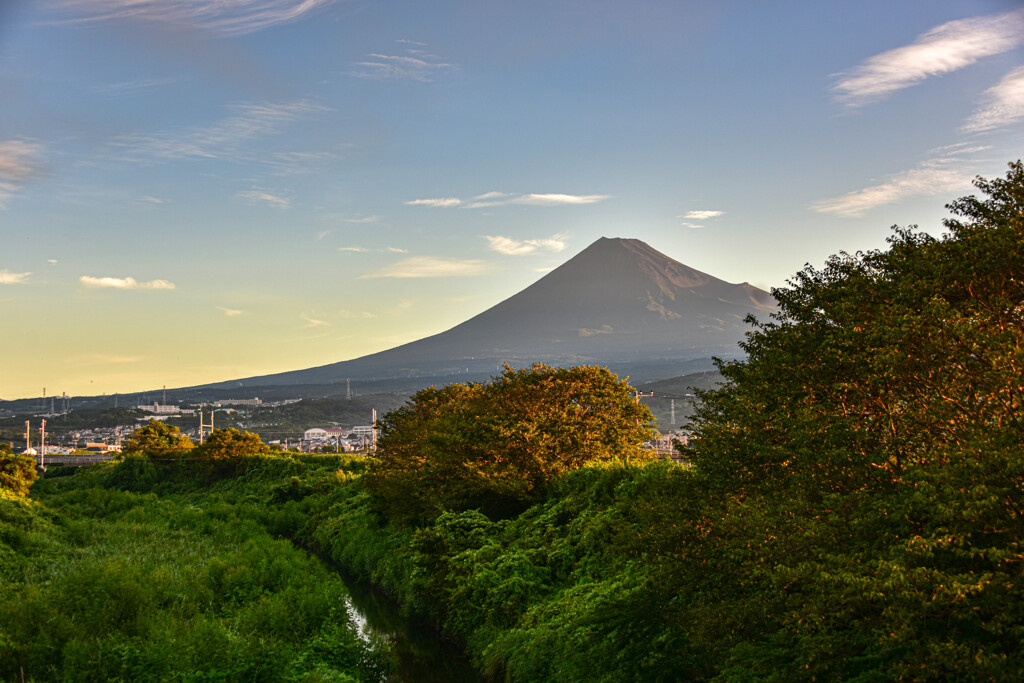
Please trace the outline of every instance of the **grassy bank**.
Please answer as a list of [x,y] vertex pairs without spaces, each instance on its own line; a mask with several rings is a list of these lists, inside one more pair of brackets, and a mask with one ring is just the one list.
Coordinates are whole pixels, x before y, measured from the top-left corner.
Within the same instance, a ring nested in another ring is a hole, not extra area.
[[360,639],[348,615],[345,584],[318,561],[282,538],[302,516],[295,499],[308,481],[347,477],[340,461],[319,464],[285,459],[255,465],[237,478],[211,483],[182,470],[186,465],[160,467],[140,460],[94,466],[69,477],[44,479],[35,484],[33,501],[0,500],[0,674],[4,680],[108,681],[117,680],[378,681],[387,666],[386,656]]

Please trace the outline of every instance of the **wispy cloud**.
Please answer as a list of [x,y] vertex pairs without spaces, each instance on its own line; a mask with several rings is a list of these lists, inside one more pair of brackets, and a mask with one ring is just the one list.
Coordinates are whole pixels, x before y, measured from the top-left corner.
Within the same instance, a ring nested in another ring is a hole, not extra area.
[[460,205],[462,203],[460,199],[456,198],[433,198],[431,199],[418,199],[405,202],[406,205],[415,206],[442,207],[451,207]]
[[299,317],[307,323],[303,328],[309,328],[320,327],[330,325],[327,321],[316,319],[305,313],[301,313]]
[[106,94],[126,94],[134,92],[156,88],[173,83],[178,82],[180,79],[176,77],[170,77],[166,78],[154,78],[126,81],[98,86],[94,88],[95,91]]
[[357,246],[347,246],[345,247],[338,247],[338,251],[352,252],[357,253],[367,253],[372,251],[368,248]]
[[121,158],[128,161],[151,162],[190,159],[233,159],[265,162],[251,151],[251,143],[256,139],[277,133],[297,120],[325,111],[325,107],[306,100],[284,103],[238,104],[230,106],[231,115],[211,125],[176,131],[166,131],[148,135],[126,135],[113,140],[113,146],[121,150]]
[[415,47],[407,47],[403,55],[372,53],[367,56],[366,60],[354,63],[349,74],[356,77],[383,80],[410,80],[422,82],[432,82],[436,74],[456,68],[455,64],[442,61],[439,57],[428,52],[423,44],[410,41],[397,41]]
[[288,209],[291,205],[291,201],[287,198],[273,194],[264,190],[256,189],[238,193],[239,196],[253,203],[258,203],[267,204],[276,208],[283,209]]
[[456,197],[425,199],[418,199],[406,202],[407,205],[446,208],[461,206],[468,209],[474,209],[513,205],[546,206],[569,205],[580,205],[596,203],[608,199],[609,195],[578,195],[555,193],[516,194],[501,192],[489,192],[464,201]]
[[841,75],[833,90],[838,100],[852,107],[859,106],[882,99],[896,91],[915,85],[930,77],[953,72],[971,65],[983,58],[1008,51],[1024,42],[1024,8],[1001,14],[953,21],[941,25],[919,36],[913,43],[873,56],[849,72]]
[[468,276],[478,275],[486,272],[488,268],[485,262],[478,260],[461,260],[436,257],[423,256],[407,258],[361,278],[426,278]]
[[971,116],[963,127],[965,132],[977,132],[990,130],[1006,126],[1016,122],[1024,117],[1024,66],[1016,68],[1007,75],[995,86],[986,91],[983,98],[983,106]]
[[168,202],[168,200],[146,195],[138,197],[135,201],[135,203],[146,204],[160,205]]
[[23,284],[31,274],[30,272],[17,273],[4,269],[0,271],[0,285],[8,285]]
[[101,277],[81,276],[79,279],[82,285],[91,288],[138,289],[157,290],[172,290],[176,287],[174,283],[164,280],[159,279],[145,282],[140,282],[129,276],[124,278],[110,277]]
[[972,177],[958,168],[949,157],[926,161],[915,168],[890,176],[886,182],[849,193],[839,197],[826,199],[814,203],[811,207],[815,212],[832,214],[843,217],[857,217],[876,207],[896,202],[907,197],[959,191],[971,186]]
[[20,140],[0,141],[0,209],[6,209],[6,203],[23,185],[23,183],[39,173],[41,169],[40,146],[36,143]]
[[565,235],[556,235],[551,238],[545,239],[517,240],[503,236],[484,236],[488,241],[490,249],[499,253],[507,255],[527,255],[543,249],[554,252],[561,252],[566,248]]
[[700,229],[706,227],[702,224],[697,224],[685,221],[681,223],[682,226],[694,229]]
[[54,0],[53,4],[69,19],[58,19],[62,23],[91,23],[116,20],[167,24],[179,26],[192,26],[224,35],[243,35],[273,26],[302,19],[323,8],[335,4],[338,0],[212,0]]
[[406,249],[390,246],[385,248],[385,251],[392,253],[405,254],[410,252]]
[[345,218],[342,219],[343,222],[358,224],[362,224],[379,223],[383,217],[378,215],[372,215],[368,216],[360,216]]
[[338,312],[338,316],[343,319],[352,320],[359,320],[374,319],[378,317],[376,314],[368,311],[360,311],[340,310]]
[[220,306],[216,306],[221,311],[228,317],[235,317],[240,316],[244,314],[244,310],[232,309]]
[[332,151],[319,151],[317,152],[280,152],[259,160],[264,164],[272,168],[276,175],[285,176],[294,176],[312,173],[335,159],[339,158],[339,153]]
[[607,195],[581,195],[559,194],[529,194],[511,199],[508,203],[513,204],[522,204],[540,206],[590,204],[599,202],[609,198]]
[[725,211],[715,210],[693,210],[679,217],[681,218],[691,220],[704,220],[724,215]]

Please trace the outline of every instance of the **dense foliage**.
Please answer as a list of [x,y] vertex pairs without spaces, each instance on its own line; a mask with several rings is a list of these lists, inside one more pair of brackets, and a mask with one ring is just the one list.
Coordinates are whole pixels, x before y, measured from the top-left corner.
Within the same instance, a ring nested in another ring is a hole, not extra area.
[[461,507],[414,527],[392,525],[375,516],[371,497],[352,490],[339,494],[315,527],[316,538],[338,561],[367,574],[466,640],[479,665],[510,680],[674,681],[679,680],[1021,680],[1024,676],[1024,300],[1024,166],[1015,163],[1006,178],[976,183],[983,196],[957,200],[942,238],[898,229],[888,250],[833,257],[822,270],[807,268],[776,293],[780,314],[757,326],[744,345],[748,359],[720,365],[728,384],[701,396],[687,470],[664,462],[629,468],[615,464],[569,471],[546,488],[544,497],[515,518],[497,519]]
[[16,497],[28,495],[31,486],[38,476],[35,459],[29,456],[13,454],[5,450],[0,452],[0,496]]
[[[158,463],[144,457],[92,466],[78,475],[40,481],[34,494],[41,502],[0,501],[0,681],[218,680],[225,681],[371,681],[383,678],[389,665],[384,644],[366,644],[349,618],[347,592],[341,579],[313,557],[274,535],[294,529],[300,516],[293,498],[345,480],[348,471],[360,471],[361,462],[339,459],[297,461],[287,456],[257,462],[243,477],[208,489],[188,474],[189,461]],[[139,492],[156,487],[162,494]]]
[[498,516],[510,514],[537,500],[552,479],[586,464],[613,460],[636,461],[645,457],[639,445],[652,436],[652,413],[631,396],[629,386],[606,369],[592,366],[557,368],[539,365],[517,370],[508,366],[489,384],[452,385],[421,390],[402,407],[381,419],[376,463],[369,476],[368,486],[392,517],[431,519],[445,510],[477,508]]
[[158,420],[150,420],[147,425],[139,428],[122,443],[122,451],[126,453],[140,453],[152,458],[166,458],[179,457],[193,448],[193,443],[189,438],[181,433],[178,427],[168,425]]

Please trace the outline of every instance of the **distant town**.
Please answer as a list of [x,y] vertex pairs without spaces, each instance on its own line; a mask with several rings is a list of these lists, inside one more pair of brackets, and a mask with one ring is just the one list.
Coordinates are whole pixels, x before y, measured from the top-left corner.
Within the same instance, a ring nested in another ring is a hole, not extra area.
[[[197,445],[215,428],[235,428],[256,433],[268,445],[284,450],[311,453],[368,452],[375,448],[377,408],[362,409],[366,419],[364,423],[327,420],[313,426],[300,427],[309,419],[289,420],[289,413],[305,407],[317,408],[319,404],[338,404],[339,400],[292,399],[266,402],[255,396],[183,405],[157,402],[137,405],[133,408],[116,408],[99,412],[97,421],[105,424],[81,424],[84,411],[56,410],[56,401],[50,406],[51,410],[30,415],[12,415],[0,416],[5,427],[3,441],[8,442],[12,451],[36,457],[41,462],[77,464],[116,457],[121,450],[122,441],[152,419],[176,426]],[[687,433],[681,430],[669,430],[645,444],[661,457],[677,459],[676,442],[686,443]],[[358,410],[366,402],[350,398],[344,400]],[[397,397],[389,397],[385,411],[397,407]],[[14,423],[26,417],[17,439]]]

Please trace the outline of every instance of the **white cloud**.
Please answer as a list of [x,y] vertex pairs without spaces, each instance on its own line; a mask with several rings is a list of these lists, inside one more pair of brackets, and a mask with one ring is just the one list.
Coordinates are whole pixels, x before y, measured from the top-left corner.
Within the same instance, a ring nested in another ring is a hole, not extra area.
[[406,249],[388,246],[390,247],[386,247],[385,251],[392,253],[405,254],[410,252]]
[[41,168],[40,157],[40,145],[23,140],[6,140],[0,142],[0,209],[6,209],[6,201],[18,191],[28,179],[38,174]]
[[608,195],[579,195],[557,194],[528,194],[510,200],[508,203],[544,206],[568,204],[573,205],[596,203],[608,199]]
[[434,198],[432,199],[418,199],[405,202],[406,205],[415,206],[442,207],[449,207],[461,205],[461,200],[457,198]]
[[255,189],[254,190],[242,192],[237,195],[254,203],[263,203],[268,204],[276,208],[285,209],[290,208],[291,202],[289,199],[261,190]]
[[[365,78],[381,80],[412,80],[422,82],[432,82],[434,74],[455,68],[456,65],[441,61],[440,58],[420,48],[426,47],[420,44],[415,48],[406,48],[406,55],[392,55],[377,53],[369,54],[366,61],[355,62],[349,75]],[[409,45],[414,44],[410,41],[397,41]]]
[[679,218],[693,220],[705,220],[723,215],[726,212],[717,210],[694,210],[688,212]]
[[682,222],[681,224],[682,226],[694,229],[704,228],[706,226],[699,224],[697,224],[689,222]]
[[337,0],[90,0],[55,0],[52,4],[71,17],[61,23],[90,23],[115,20],[123,20],[196,27],[225,35],[243,35],[273,26],[299,20],[325,7],[335,4]]
[[479,260],[462,260],[424,256],[422,257],[411,257],[381,269],[374,273],[362,276],[364,278],[423,278],[469,276],[482,274],[488,270],[486,263]]
[[853,107],[882,99],[894,92],[918,84],[929,77],[942,75],[970,66],[983,58],[1005,52],[1024,42],[1024,8],[1001,14],[953,21],[941,25],[919,36],[913,43],[873,56],[848,73],[842,74],[833,89],[838,100]]
[[1009,125],[1024,117],[1024,65],[1010,72],[995,86],[986,91],[983,98],[983,106],[970,117],[963,128],[965,132],[980,132]]
[[527,255],[543,249],[555,252],[560,252],[566,248],[565,235],[557,235],[549,239],[517,240],[503,236],[484,236],[488,241],[490,249],[499,253],[507,255]]
[[464,203],[461,199],[452,197],[431,199],[419,199],[406,202],[407,205],[418,205],[434,207],[452,207],[461,205],[465,208],[472,209],[512,205],[546,206],[591,204],[608,199],[608,195],[576,195],[556,193],[540,194],[525,194],[517,195],[501,192],[490,192],[476,196]]
[[164,280],[154,280],[146,282],[140,282],[129,276],[124,278],[108,277],[102,277],[80,276],[80,282],[85,286],[91,288],[139,289],[160,290],[171,290],[176,288],[174,283]]
[[304,100],[283,103],[241,104],[230,105],[231,115],[209,126],[191,128],[181,131],[166,131],[149,135],[127,135],[118,137],[112,144],[122,150],[121,158],[128,161],[148,162],[190,159],[225,159],[266,162],[263,158],[253,153],[251,146],[255,139],[275,134],[285,127],[300,119],[328,110],[323,106]]
[[366,253],[372,251],[369,249],[364,247],[352,246],[347,247],[339,247],[338,250],[343,251],[359,253]]
[[849,193],[839,197],[821,200],[812,204],[812,210],[821,213],[828,213],[843,217],[857,217],[876,207],[896,202],[906,197],[959,191],[971,187],[972,177],[951,166],[949,158],[926,161],[916,168],[893,175],[884,183]]
[[220,306],[216,307],[223,312],[226,316],[230,317],[234,317],[243,315],[244,311],[236,309],[232,309]]
[[23,284],[31,273],[32,272],[15,273],[5,269],[0,270],[0,285],[4,285]]
[[362,216],[342,219],[343,221],[348,223],[363,224],[376,223],[380,222],[383,217],[378,215],[372,215],[368,216]]
[[48,263],[55,265],[59,262],[58,261],[57,259],[48,259]]

